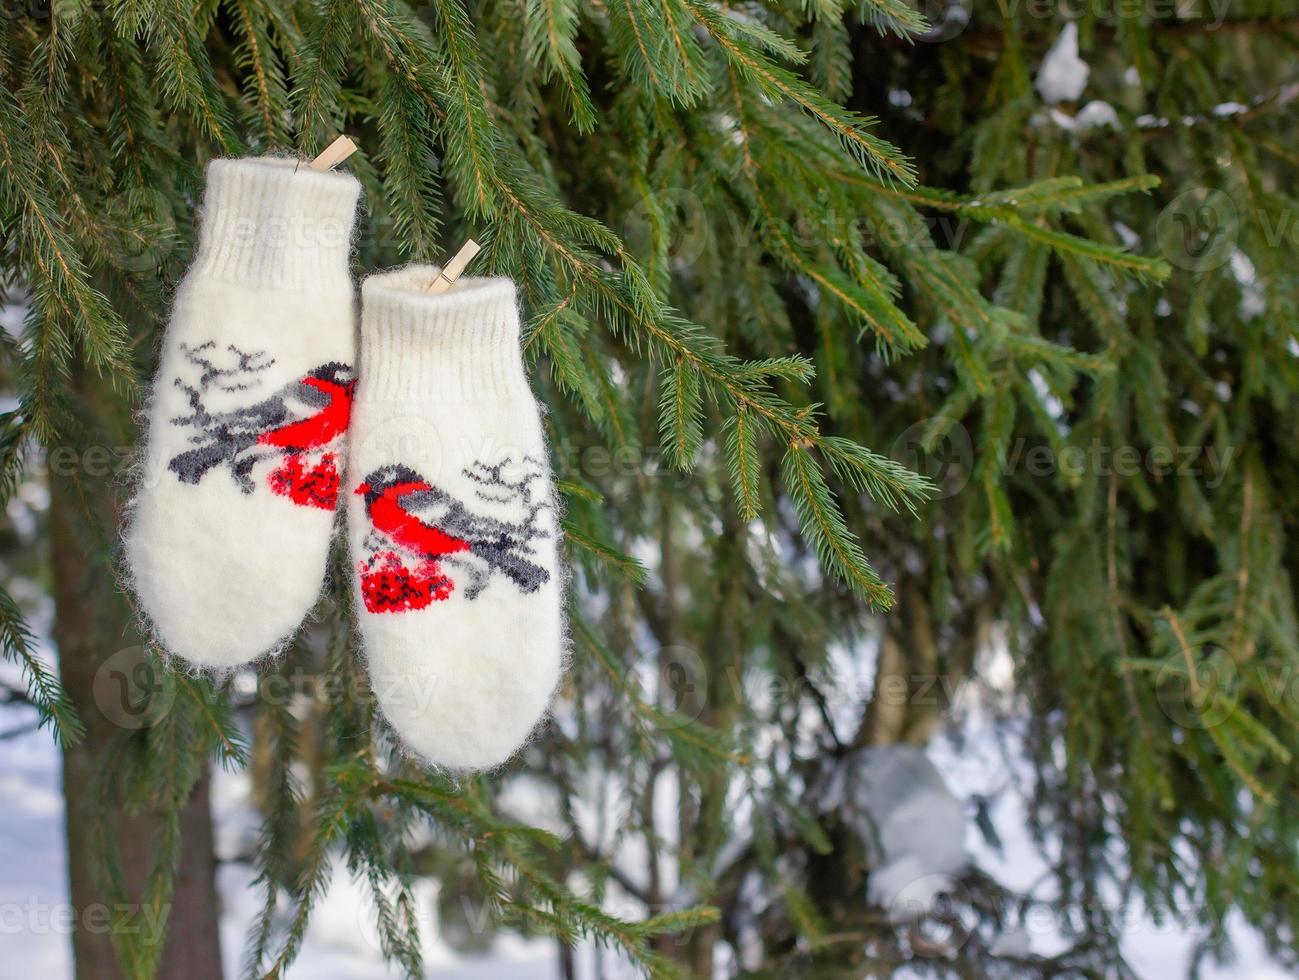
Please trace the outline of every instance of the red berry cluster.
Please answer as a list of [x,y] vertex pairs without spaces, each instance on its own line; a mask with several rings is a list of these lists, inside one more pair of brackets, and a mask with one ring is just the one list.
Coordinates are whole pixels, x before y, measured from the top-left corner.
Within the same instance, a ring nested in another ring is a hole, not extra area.
[[286,455],[282,464],[270,473],[268,483],[273,492],[290,498],[295,504],[333,510],[337,501],[340,479],[335,460],[335,453],[324,453],[316,464],[308,468],[304,460],[304,454],[297,453]]
[[436,562],[426,560],[413,570],[405,566],[396,552],[384,551],[359,564],[362,597],[366,609],[372,613],[393,612],[425,608],[434,601],[446,600],[453,590],[453,582],[441,572]]

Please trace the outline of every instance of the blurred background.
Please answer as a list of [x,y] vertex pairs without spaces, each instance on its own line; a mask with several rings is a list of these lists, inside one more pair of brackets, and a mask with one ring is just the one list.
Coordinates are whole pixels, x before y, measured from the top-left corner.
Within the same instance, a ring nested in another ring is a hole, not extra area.
[[[7,974],[86,978],[367,977],[1282,977],[1296,973],[1299,692],[1294,489],[1299,485],[1299,201],[1299,5],[1248,0],[975,4],[934,1],[483,0],[158,0],[6,2],[0,25],[0,926]],[[312,620],[281,658],[223,678],[178,673],[139,631],[119,570],[118,537],[138,427],[172,293],[191,256],[207,160],[261,152],[310,158],[343,131],[362,147],[347,163],[367,189],[353,271],[446,258],[471,234],[486,247],[471,271],[516,279],[527,319],[524,342],[565,506],[571,662],[550,722],[504,771],[474,778],[428,771],[404,757],[376,710],[354,642],[342,553]]]

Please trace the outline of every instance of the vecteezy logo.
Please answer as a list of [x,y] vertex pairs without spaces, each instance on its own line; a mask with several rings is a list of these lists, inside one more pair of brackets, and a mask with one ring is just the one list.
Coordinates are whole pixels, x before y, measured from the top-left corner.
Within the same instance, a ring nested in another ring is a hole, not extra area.
[[189,440],[194,447],[174,455],[167,466],[184,484],[197,485],[212,469],[225,468],[243,492],[250,495],[256,486],[252,473],[257,464],[271,459],[276,464],[266,477],[269,489],[299,505],[333,510],[339,488],[338,454],[349,423],[355,380],[351,366],[333,361],[317,367],[298,380],[250,404],[218,411],[208,406],[211,398],[256,391],[262,384],[261,374],[276,364],[264,351],[245,352],[232,344],[220,351],[229,357],[227,366],[217,364],[217,344],[212,340],[196,346],[180,345],[191,377],[174,379],[174,385],[186,394],[190,412],[171,419],[172,424],[192,431]]
[[174,689],[164,664],[141,646],[132,646],[118,651],[105,659],[97,669],[92,682],[92,696],[102,715],[118,727],[134,730],[150,726],[165,715],[174,700]]
[[926,31],[918,31],[909,35],[912,39],[924,43],[940,43],[954,38],[962,33],[970,22],[972,16],[973,0],[909,0],[910,5],[922,15],[928,27]]
[[1231,258],[1239,234],[1240,220],[1237,208],[1231,197],[1221,190],[1194,188],[1178,195],[1161,211],[1156,222],[1156,235],[1162,253],[1171,264],[1186,271],[1203,272],[1218,268]]
[[511,581],[521,592],[532,593],[550,580],[550,573],[536,561],[538,543],[553,536],[543,522],[550,509],[543,465],[527,455],[518,467],[510,457],[492,466],[479,462],[462,471],[479,503],[508,518],[483,515],[404,464],[393,464],[373,470],[354,492],[362,497],[371,528],[361,543],[365,557],[358,562],[362,599],[368,611],[376,613],[421,609],[450,596],[458,583],[447,571],[464,573],[464,598],[475,600],[498,575]]
[[[890,451],[891,458],[928,478],[936,489],[930,499],[945,499],[959,493],[968,482],[973,466],[973,446],[969,433],[956,418],[939,416],[932,419],[922,419],[907,428],[895,439]],[[930,431],[943,433],[940,438],[930,439]]]
[[1207,645],[1201,648],[1180,651],[1162,663],[1155,674],[1157,698],[1162,711],[1176,725],[1187,730],[1209,730],[1226,722],[1238,707],[1237,694],[1241,681],[1234,661],[1223,649]]

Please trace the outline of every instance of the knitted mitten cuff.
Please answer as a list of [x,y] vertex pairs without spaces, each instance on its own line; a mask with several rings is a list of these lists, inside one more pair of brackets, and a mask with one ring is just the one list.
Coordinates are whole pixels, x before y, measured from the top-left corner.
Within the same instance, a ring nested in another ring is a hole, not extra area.
[[514,284],[506,278],[461,277],[445,294],[431,294],[427,290],[440,271],[436,266],[413,265],[394,271],[368,277],[361,288],[365,313],[361,376],[381,380],[385,390],[377,394],[387,399],[418,398],[424,401],[461,403],[506,398],[531,398],[519,344],[520,323]]
[[262,157],[246,159],[218,159],[209,163],[197,255],[190,275],[249,285],[314,292],[325,291],[351,294],[348,266],[351,235],[361,184],[349,174],[316,172],[292,159]]

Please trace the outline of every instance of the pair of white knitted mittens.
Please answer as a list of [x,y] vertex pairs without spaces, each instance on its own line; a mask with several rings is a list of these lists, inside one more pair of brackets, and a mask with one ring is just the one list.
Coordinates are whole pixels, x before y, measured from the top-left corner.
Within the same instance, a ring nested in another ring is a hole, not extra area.
[[215,160],[210,166],[196,260],[178,290],[152,398],[144,457],[125,535],[125,555],[133,590],[156,638],[168,652],[202,668],[231,669],[277,651],[294,635],[322,591],[337,504],[346,502],[353,591],[362,644],[377,701],[397,733],[426,760],[455,769],[487,769],[505,761],[522,745],[547,709],[561,670],[563,639],[556,513],[540,418],[525,375],[514,286],[506,279],[464,278],[440,296],[427,292],[439,270],[419,265],[372,276],[363,281],[359,370],[353,288],[347,265],[360,184],[348,174],[317,172],[288,159]]

